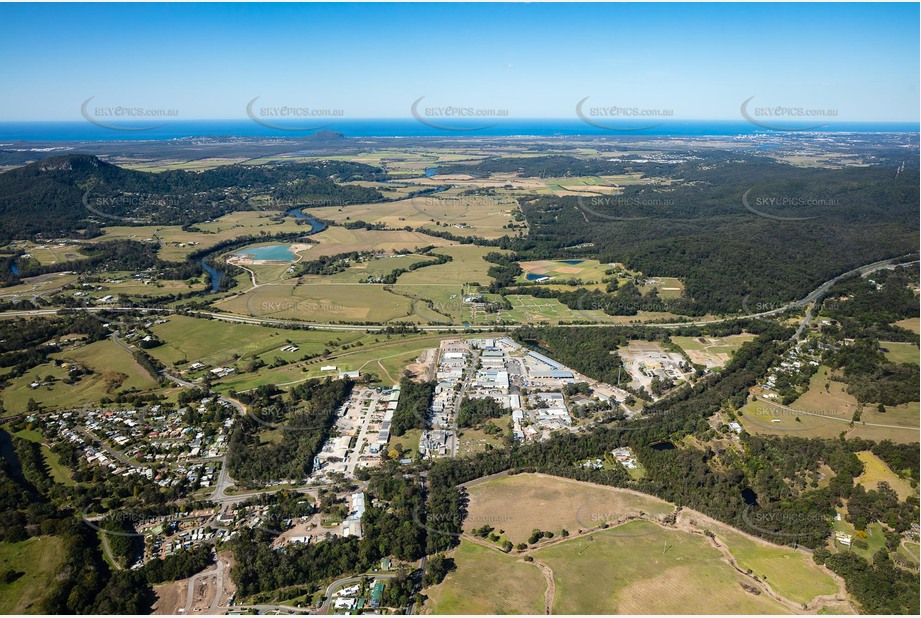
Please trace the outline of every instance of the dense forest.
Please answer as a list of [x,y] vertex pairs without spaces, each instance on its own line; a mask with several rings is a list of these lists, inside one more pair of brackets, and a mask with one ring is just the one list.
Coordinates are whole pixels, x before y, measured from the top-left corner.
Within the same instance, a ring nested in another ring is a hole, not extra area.
[[[336,412],[349,396],[354,383],[349,380],[334,380],[327,378],[309,380],[296,386],[286,393],[273,385],[264,385],[246,393],[234,393],[249,409],[249,413],[236,422],[230,437],[227,463],[232,476],[238,483],[256,486],[270,480],[307,478],[313,469],[314,458],[330,436]],[[274,434],[280,434],[280,440],[264,439]]]
[[267,196],[281,208],[376,202],[383,199],[380,193],[370,188],[340,183],[357,180],[381,180],[387,176],[378,168],[358,163],[331,161],[254,166],[230,165],[199,172],[176,170],[154,173],[128,170],[106,162],[92,155],[73,154],[49,158],[0,174],[0,243],[15,239],[98,236],[101,227],[117,221],[121,225],[143,224],[186,225],[211,219],[236,210],[254,209],[257,203],[250,203],[250,197]]
[[509,409],[505,407],[492,397],[470,398],[465,396],[462,400],[457,417],[457,426],[463,428],[481,427],[487,420],[497,418],[510,413]]
[[900,343],[917,343],[918,335],[893,323],[909,317],[917,316],[919,300],[917,292],[918,272],[916,267],[904,267],[889,271],[882,271],[865,278],[855,277],[842,281],[831,288],[821,313],[834,321],[821,327],[822,342],[829,348],[823,356],[823,362],[834,369],[840,369],[847,384],[847,391],[861,402],[891,406],[916,401],[921,397],[919,366],[916,362],[898,363],[890,361],[885,355],[883,347],[891,342]]
[[[796,168],[759,157],[743,161],[718,164],[688,163],[673,170],[668,177],[680,179],[680,183],[626,186],[617,198],[545,197],[520,201],[529,226],[529,236],[503,244],[529,259],[596,258],[604,262],[620,262],[649,276],[680,277],[685,283],[684,297],[700,311],[743,312],[743,299],[749,307],[772,308],[800,298],[825,281],[859,265],[918,251],[919,175],[912,171],[895,177],[891,170],[877,167],[822,170]],[[747,208],[741,197],[751,189],[746,203],[759,204],[776,198],[781,206],[762,206],[760,211],[786,221],[759,216]]]
[[434,382],[415,382],[405,377],[400,381],[400,397],[392,418],[391,431],[394,436],[401,436],[411,429],[424,429],[429,427],[430,409],[435,387]]

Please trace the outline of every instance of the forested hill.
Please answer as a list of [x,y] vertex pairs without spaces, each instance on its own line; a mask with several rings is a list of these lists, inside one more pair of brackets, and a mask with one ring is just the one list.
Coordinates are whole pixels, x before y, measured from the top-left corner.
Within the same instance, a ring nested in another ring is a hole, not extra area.
[[803,169],[764,160],[685,168],[674,183],[625,187],[622,195],[611,197],[548,197],[522,202],[531,235],[521,243],[527,258],[596,257],[603,262],[620,262],[649,276],[674,276],[685,280],[687,297],[702,309],[717,312],[745,311],[746,301],[750,309],[768,308],[801,298],[819,284],[856,266],[917,251],[919,220],[918,171],[898,173],[889,168]]
[[49,158],[0,174],[0,243],[14,239],[83,235],[89,237],[97,234],[100,227],[107,224],[129,225],[134,224],[186,225],[250,207],[248,200],[257,195],[267,195],[277,200],[278,208],[300,205],[362,203],[380,201],[382,195],[374,189],[340,183],[356,180],[379,180],[387,177],[379,168],[357,163],[331,161],[255,166],[231,165],[200,172],[177,170],[155,173],[128,170],[101,160],[93,155],[74,154]]

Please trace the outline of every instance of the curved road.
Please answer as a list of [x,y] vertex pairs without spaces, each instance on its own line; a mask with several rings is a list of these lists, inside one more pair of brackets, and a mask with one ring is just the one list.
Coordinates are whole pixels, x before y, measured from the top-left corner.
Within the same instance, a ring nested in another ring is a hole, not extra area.
[[[825,282],[801,299],[767,311],[745,314],[705,321],[646,324],[646,326],[662,328],[678,328],[690,326],[702,326],[749,318],[768,317],[781,314],[789,309],[807,306],[824,296],[828,289],[840,280],[854,274],[865,275],[878,270],[904,265],[917,264],[918,260],[900,263],[898,262],[908,256],[900,256],[865,265],[843,273]],[[284,320],[205,311],[190,311],[189,315],[206,317],[230,322],[274,326],[289,326],[334,331],[368,331],[375,332],[390,328],[395,325],[366,325],[317,323],[294,320]],[[514,329],[529,325],[520,324],[498,325],[455,325],[417,326],[419,330],[427,332],[466,331],[474,331],[487,332],[499,329]],[[108,311],[139,311],[164,314],[180,313],[172,308],[120,307],[86,307],[77,310],[93,313]],[[2,312],[0,317],[26,317],[44,315],[57,315],[62,309],[43,309],[39,310]],[[619,324],[592,323],[590,324],[566,324],[558,326],[573,328],[601,326],[619,327]]]
[[[742,319],[768,317],[781,314],[790,309],[804,307],[823,297],[834,284],[846,277],[856,274],[863,276],[875,271],[899,265],[917,264],[918,260],[899,263],[899,260],[909,257],[904,255],[860,266],[830,279],[799,300],[793,301],[775,309],[697,322],[672,322],[644,325],[660,328],[681,328],[687,326],[703,326]],[[190,311],[189,315],[206,317],[227,322],[273,326],[291,326],[321,330],[340,331],[368,331],[375,332],[391,328],[395,325],[330,324],[315,322],[304,322],[297,320],[282,320],[208,311]],[[513,329],[527,326],[526,324],[484,325],[449,324],[437,326],[416,326],[419,330],[427,332],[466,331],[476,331],[487,332],[499,329]],[[140,311],[167,314],[180,313],[173,309],[158,307],[85,307],[78,310],[93,313],[105,311]],[[29,311],[9,311],[0,313],[0,317],[27,317],[43,315],[57,315],[62,309],[36,309]],[[588,324],[560,324],[559,326],[570,328],[585,328],[595,326],[620,326],[601,322]]]

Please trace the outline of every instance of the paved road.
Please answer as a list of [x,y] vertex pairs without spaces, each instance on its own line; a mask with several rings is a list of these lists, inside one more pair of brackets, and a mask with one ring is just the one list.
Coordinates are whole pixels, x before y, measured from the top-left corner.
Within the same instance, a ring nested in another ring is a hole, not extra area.
[[[781,314],[790,309],[807,306],[823,296],[829,288],[843,278],[855,274],[864,275],[877,270],[891,268],[906,255],[865,265],[843,273],[822,284],[804,298],[767,311],[737,315],[704,321],[648,324],[653,327],[671,329],[692,326],[703,326],[748,318],[769,317]],[[365,331],[376,332],[392,327],[392,325],[363,325],[316,323],[293,320],[284,320],[205,311],[194,311],[189,314],[231,322],[275,326],[289,326],[334,331]],[[494,331],[498,328],[515,329],[529,325],[519,324],[497,325],[468,325],[456,324],[457,325],[418,326],[419,330],[428,332],[471,331],[485,332]],[[150,313],[169,314],[178,313],[175,309],[156,307],[152,308],[140,307],[87,307],[79,310],[94,313],[109,311],[141,311]],[[0,317],[24,317],[59,314],[60,309],[43,309],[39,310],[2,312]],[[581,328],[599,326],[619,326],[616,324],[593,323],[589,324],[568,324],[559,326],[570,328]],[[917,264],[918,260],[897,264],[900,265]]]
[[326,589],[324,601],[320,608],[315,612],[318,614],[326,614],[333,595],[337,590],[359,582],[364,578],[385,579],[391,579],[397,576],[397,573],[389,572],[380,572],[376,573],[370,573],[357,576],[342,578],[331,583]]
[[[844,423],[848,424],[852,424],[852,419],[849,418],[830,416],[818,413],[801,410],[770,401],[766,401],[762,400],[761,403],[772,406],[801,415],[811,416]],[[919,427],[886,424],[872,423],[861,421],[856,421],[853,425],[888,428],[902,429],[918,431]]]
[[449,441],[450,455],[452,458],[457,456],[457,451],[459,447],[459,441],[458,434],[459,430],[458,423],[459,414],[462,401],[471,383],[474,379],[476,375],[476,369],[480,355],[480,349],[475,349],[468,365],[465,370],[460,391],[456,395],[454,405],[451,434]]
[[216,593],[207,613],[216,612],[220,612],[220,598],[223,593],[223,581],[225,566],[224,562],[218,558],[217,563],[213,569],[201,572],[194,575],[189,579],[186,598],[186,604],[182,611],[186,615],[190,615],[198,586],[199,579],[212,577],[216,577]]
[[357,393],[364,392],[364,389],[356,389],[356,392],[351,396],[355,399],[350,400],[349,405],[354,401],[358,407],[367,411],[360,417],[362,418],[361,425],[354,448],[347,459],[346,468],[348,476],[353,476],[361,455],[362,450],[371,421],[372,413],[376,408],[381,397],[380,393],[373,390],[370,401],[370,405],[366,408],[362,408],[361,404],[364,397],[358,397]]

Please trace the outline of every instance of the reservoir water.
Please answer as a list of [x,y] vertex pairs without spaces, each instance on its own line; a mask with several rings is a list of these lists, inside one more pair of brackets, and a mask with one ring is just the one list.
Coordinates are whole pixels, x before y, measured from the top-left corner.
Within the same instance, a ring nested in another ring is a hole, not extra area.
[[[315,234],[324,230],[329,226],[303,213],[299,207],[295,207],[287,210],[285,214],[300,220],[305,220],[310,224],[311,229],[303,234],[305,236]],[[204,256],[201,261],[202,268],[209,274],[211,282],[211,292],[214,293],[220,291],[220,284],[225,272],[220,269],[206,263]],[[279,254],[283,256],[279,258],[269,257],[254,257],[253,259],[273,260],[290,261],[294,257],[288,249],[289,245],[277,245],[283,248],[286,255]],[[249,254],[257,253],[259,248],[237,253],[238,255],[242,253]],[[260,249],[266,249],[269,247],[264,247]],[[268,254],[273,255],[273,251]]]
[[294,260],[296,256],[291,250],[291,245],[266,245],[268,246],[252,247],[234,253],[234,255],[245,257],[255,260],[276,261],[282,262]]

